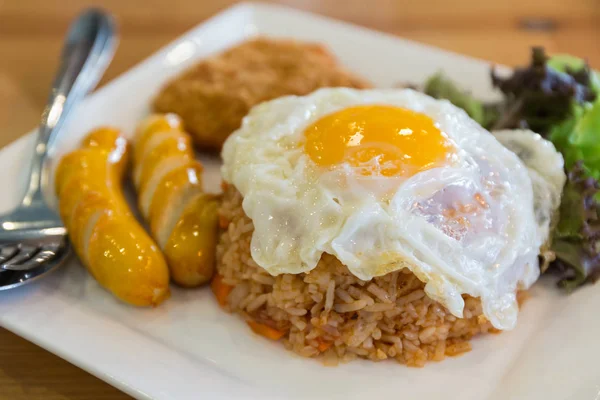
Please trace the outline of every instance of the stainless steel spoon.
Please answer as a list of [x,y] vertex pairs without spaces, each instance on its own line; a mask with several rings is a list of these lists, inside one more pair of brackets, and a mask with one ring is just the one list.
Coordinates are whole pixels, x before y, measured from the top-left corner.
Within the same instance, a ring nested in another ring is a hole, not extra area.
[[92,9],[81,14],[72,24],[67,35],[61,58],[61,63],[52,87],[47,105],[43,113],[37,136],[31,166],[29,184],[23,199],[17,208],[10,213],[0,217],[0,291],[17,287],[30,282],[55,269],[64,262],[71,252],[65,229],[59,217],[46,203],[43,193],[48,185],[48,171],[44,167],[48,148],[52,143],[75,105],[91,90],[95,87],[112,58],[116,45],[115,26],[112,17],[103,11]]

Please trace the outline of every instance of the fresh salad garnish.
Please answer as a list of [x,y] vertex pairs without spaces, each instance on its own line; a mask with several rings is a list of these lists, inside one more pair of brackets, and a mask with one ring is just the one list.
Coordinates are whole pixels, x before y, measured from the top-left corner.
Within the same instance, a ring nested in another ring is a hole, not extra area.
[[560,209],[560,219],[554,233],[551,249],[556,254],[556,261],[551,265],[562,276],[559,285],[569,290],[576,288],[586,282],[594,282],[600,278],[600,225],[599,210],[596,196],[599,191],[600,186],[594,178],[586,176],[581,162],[577,162],[569,171],[567,182],[564,187]]

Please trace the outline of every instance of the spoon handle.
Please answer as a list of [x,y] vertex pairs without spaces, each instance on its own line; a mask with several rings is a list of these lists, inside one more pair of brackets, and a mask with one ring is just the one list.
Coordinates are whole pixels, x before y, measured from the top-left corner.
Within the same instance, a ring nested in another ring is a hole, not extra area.
[[54,139],[68,117],[74,105],[81,101],[84,96],[95,87],[112,58],[117,42],[113,18],[108,14],[98,9],[91,9],[82,13],[70,26],[62,52],[60,65],[51,89],[50,95],[42,116],[37,135],[34,153],[31,164],[30,179],[27,191],[22,201],[23,205],[29,205],[34,201],[43,201],[41,190],[46,184],[48,179],[43,172],[43,168],[48,146]]

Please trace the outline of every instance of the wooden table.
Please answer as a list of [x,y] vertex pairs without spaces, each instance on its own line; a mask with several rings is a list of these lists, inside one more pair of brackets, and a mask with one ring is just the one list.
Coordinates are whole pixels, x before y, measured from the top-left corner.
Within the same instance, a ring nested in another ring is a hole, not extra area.
[[[282,0],[277,2],[372,28],[389,32],[414,40],[497,62],[512,65],[527,61],[529,45],[544,45],[551,52],[567,52],[588,58],[592,66],[600,67],[600,2],[596,0],[511,0],[497,1],[463,0],[447,1],[423,0],[419,2],[407,0],[332,0],[328,1]],[[55,69],[63,37],[69,22],[81,9],[93,5],[104,7],[114,13],[120,21],[121,45],[103,82],[109,81],[198,23],[235,2],[231,0],[63,0],[59,2],[43,0],[0,0],[0,146],[4,146],[36,125]],[[20,400],[97,399],[127,399],[126,395],[46,351],[0,328],[0,399]]]

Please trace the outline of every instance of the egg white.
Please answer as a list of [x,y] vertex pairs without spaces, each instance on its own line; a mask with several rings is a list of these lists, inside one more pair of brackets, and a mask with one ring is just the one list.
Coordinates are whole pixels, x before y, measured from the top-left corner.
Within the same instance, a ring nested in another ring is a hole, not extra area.
[[[224,144],[222,174],[225,181],[234,185],[244,197],[243,208],[255,225],[250,251],[255,262],[273,275],[285,273],[296,274],[313,270],[324,252],[334,255],[358,278],[365,280],[407,267],[424,283],[427,295],[446,306],[456,317],[462,317],[464,305],[463,294],[481,298],[484,314],[497,329],[511,329],[516,323],[518,308],[515,291],[530,287],[539,276],[538,255],[540,247],[547,239],[548,230],[537,230],[532,182],[526,167],[515,154],[504,147],[491,134],[469,118],[466,113],[451,104],[408,89],[366,90],[336,88],[319,90],[305,97],[288,96],[261,104],[253,108],[240,127]],[[345,108],[362,104],[376,104],[402,107],[428,115],[447,136],[457,150],[454,158],[445,166],[424,171],[407,178],[360,175],[349,163],[326,169],[315,165],[303,150],[305,128],[322,117]],[[469,217],[467,230],[445,219],[440,211],[453,204],[469,202],[479,192],[488,206]]]
[[562,190],[566,180],[564,169],[564,160],[561,154],[550,141],[543,139],[540,135],[529,130],[501,130],[492,132],[502,145],[517,155],[526,166],[531,179],[534,198],[534,207],[537,227],[539,236],[549,238],[551,225],[556,222],[557,210],[560,206]]

